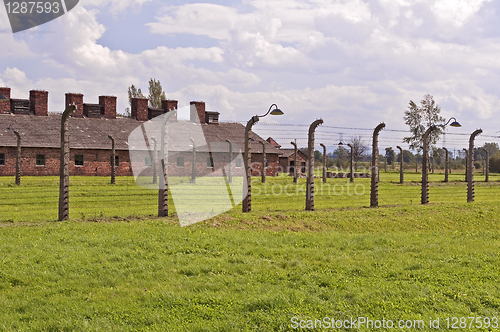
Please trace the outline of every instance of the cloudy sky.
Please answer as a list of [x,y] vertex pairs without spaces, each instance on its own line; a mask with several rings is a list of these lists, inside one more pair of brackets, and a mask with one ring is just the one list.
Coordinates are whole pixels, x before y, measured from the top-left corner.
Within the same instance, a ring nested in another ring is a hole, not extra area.
[[[418,101],[429,92],[442,108],[443,117],[455,116],[464,127],[447,131],[468,134],[478,128],[485,130],[476,142],[495,141],[499,125],[500,54],[499,2],[488,0],[250,0],[233,1],[81,0],[74,9],[58,19],[28,31],[12,34],[4,6],[0,10],[0,86],[12,87],[12,98],[27,98],[29,89],[49,90],[49,111],[63,111],[65,92],[84,93],[84,102],[97,103],[98,95],[114,95],[118,97],[118,112],[123,113],[128,104],[127,87],[133,84],[146,91],[149,78],[159,79],[169,99],[178,99],[181,107],[193,100],[206,101],[208,109],[221,112],[221,121],[247,121],[252,115],[265,113],[273,102],[278,104],[286,116],[265,118],[253,128],[264,136],[274,136],[282,144],[295,137],[301,141],[306,135],[307,127],[301,126],[322,117],[324,124],[318,137],[331,145],[342,136],[344,140],[357,133],[369,136],[369,132],[331,127],[373,128],[382,121],[392,130],[406,130],[402,115],[410,100]],[[386,131],[381,134],[381,146],[397,145],[404,133]],[[466,146],[467,136],[448,135],[446,145],[460,149]]]

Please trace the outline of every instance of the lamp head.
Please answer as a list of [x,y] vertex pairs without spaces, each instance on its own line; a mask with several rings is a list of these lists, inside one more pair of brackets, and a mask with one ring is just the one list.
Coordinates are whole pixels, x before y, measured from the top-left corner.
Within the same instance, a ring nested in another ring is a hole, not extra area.
[[461,124],[456,121],[455,121],[451,123],[450,126],[455,127],[461,127]]
[[344,144],[341,140],[338,144],[339,146],[343,146]]
[[281,111],[281,110],[277,108],[273,110],[269,113],[272,115],[282,115],[285,113]]

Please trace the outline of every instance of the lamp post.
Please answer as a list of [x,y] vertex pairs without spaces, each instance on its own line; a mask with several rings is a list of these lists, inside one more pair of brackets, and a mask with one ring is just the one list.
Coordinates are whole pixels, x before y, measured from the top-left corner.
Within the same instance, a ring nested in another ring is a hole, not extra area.
[[[232,142],[228,139],[226,139],[226,141],[229,145],[229,155],[228,172],[228,183],[232,183],[232,147]],[[193,142],[193,147],[194,145],[194,140]]]
[[378,191],[379,175],[378,177],[379,169],[379,159],[378,140],[378,136],[380,131],[385,127],[385,123],[381,123],[374,129],[372,146],[371,177],[371,190],[370,203],[370,207],[378,207]]
[[249,133],[253,125],[259,121],[259,118],[267,116],[268,114],[275,115],[283,115],[284,113],[280,110],[276,104],[272,104],[266,114],[258,116],[258,115],[252,117],[247,123],[245,129],[245,142],[244,161],[245,170],[247,181],[247,186],[243,190],[242,212],[251,212],[251,172],[250,165],[251,161],[250,157],[249,137]]
[[449,177],[448,173],[449,165],[449,155],[448,157],[449,152],[448,152],[447,148],[443,147],[443,149],[445,152],[445,177],[444,182],[448,182],[449,181],[448,177]]
[[483,148],[480,149],[486,153],[485,168],[485,182],[489,182],[489,151]]
[[396,148],[400,150],[400,184],[403,184],[404,182],[404,176],[403,161],[404,163],[403,154],[403,150],[400,146],[396,146],[398,147]]
[[323,147],[323,165],[322,178],[322,182],[325,183],[326,183],[326,146],[322,143],[320,143],[320,146]]
[[354,180],[354,174],[353,163],[354,159],[353,150],[353,145],[349,143],[347,145],[350,149],[350,182],[353,182]]
[[297,173],[298,175],[297,166],[297,150],[298,150],[296,142],[291,142],[291,143],[294,147],[294,163],[293,172],[294,170],[293,177],[293,182],[296,183],[297,183]]
[[16,155],[16,164],[15,179],[15,183],[16,185],[20,185],[21,175],[20,169],[21,165],[21,139],[20,135],[18,131],[13,129],[10,125],[7,129],[13,131],[13,132],[16,136],[17,140]]
[[70,150],[69,143],[68,120],[69,116],[77,109],[77,106],[73,104],[68,106],[63,113],[61,120],[61,135],[60,158],[60,175],[59,198],[59,216],[58,220],[61,221],[69,219],[69,168]]
[[421,204],[426,204],[429,202],[428,197],[428,174],[429,170],[428,151],[429,144],[428,140],[430,133],[434,130],[439,126],[443,128],[453,119],[454,121],[449,125],[455,127],[461,127],[454,117],[451,117],[446,124],[442,125],[433,125],[429,127],[426,131],[423,136],[423,148],[422,179],[421,200]]
[[266,158],[265,143],[261,141],[258,142],[262,145],[263,152],[262,163],[261,178],[261,182],[264,183],[266,182]]
[[469,168],[468,175],[468,187],[467,202],[473,202],[474,200],[474,140],[476,136],[482,133],[482,129],[478,129],[473,132],[470,137],[469,142],[469,147],[468,164]]

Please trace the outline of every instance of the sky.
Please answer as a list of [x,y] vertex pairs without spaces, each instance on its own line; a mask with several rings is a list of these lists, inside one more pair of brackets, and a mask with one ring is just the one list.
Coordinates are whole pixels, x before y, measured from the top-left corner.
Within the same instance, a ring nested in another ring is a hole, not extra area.
[[61,112],[64,108],[64,94],[70,92],[84,94],[84,103],[97,103],[99,94],[118,96],[118,112],[123,113],[128,106],[127,88],[132,84],[147,92],[149,78],[159,79],[168,98],[178,100],[180,107],[189,105],[189,101],[205,101],[207,109],[220,112],[220,120],[246,122],[254,115],[264,114],[274,102],[285,114],[281,116],[266,116],[253,129],[265,138],[272,136],[285,147],[291,147],[290,141],[297,138],[300,146],[307,146],[307,128],[315,119],[323,118],[324,124],[317,129],[316,144],[323,142],[331,149],[340,140],[347,140],[354,135],[363,135],[366,144],[370,144],[371,129],[383,121],[387,127],[380,135],[380,148],[399,145],[408,148],[401,140],[407,130],[403,117],[410,99],[418,103],[425,94],[431,94],[442,109],[441,115],[446,118],[454,117],[462,124],[462,128],[448,128],[444,146],[460,150],[468,145],[468,135],[480,127],[484,132],[475,139],[477,144],[499,141],[500,120],[498,116],[500,103],[500,5],[498,1],[484,0],[243,0],[239,1],[81,0],[75,8],[57,19],[26,31],[13,34],[4,5],[0,7],[0,85],[12,88],[11,98],[27,98],[31,89],[49,90],[49,112]]

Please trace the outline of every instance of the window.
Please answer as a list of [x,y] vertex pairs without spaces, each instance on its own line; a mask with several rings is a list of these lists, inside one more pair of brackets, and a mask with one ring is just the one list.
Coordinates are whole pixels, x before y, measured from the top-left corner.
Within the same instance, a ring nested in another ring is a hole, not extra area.
[[83,166],[84,164],[84,156],[82,155],[75,155],[75,166]]
[[177,158],[177,167],[184,167],[184,157],[180,156],[178,157]]
[[149,157],[145,157],[145,166],[147,167],[152,166],[152,161],[151,157],[147,156]]
[[46,158],[45,154],[37,154],[36,157],[36,166],[45,166],[46,164]]
[[214,163],[213,158],[209,157],[207,159],[207,168],[212,168],[214,167]]
[[115,166],[118,167],[120,162],[119,161],[119,156],[115,156]]
[[241,168],[242,166],[242,159],[240,158],[236,158],[235,161],[235,168]]
[[5,155],[6,154],[2,153],[0,155],[0,166],[5,166]]

